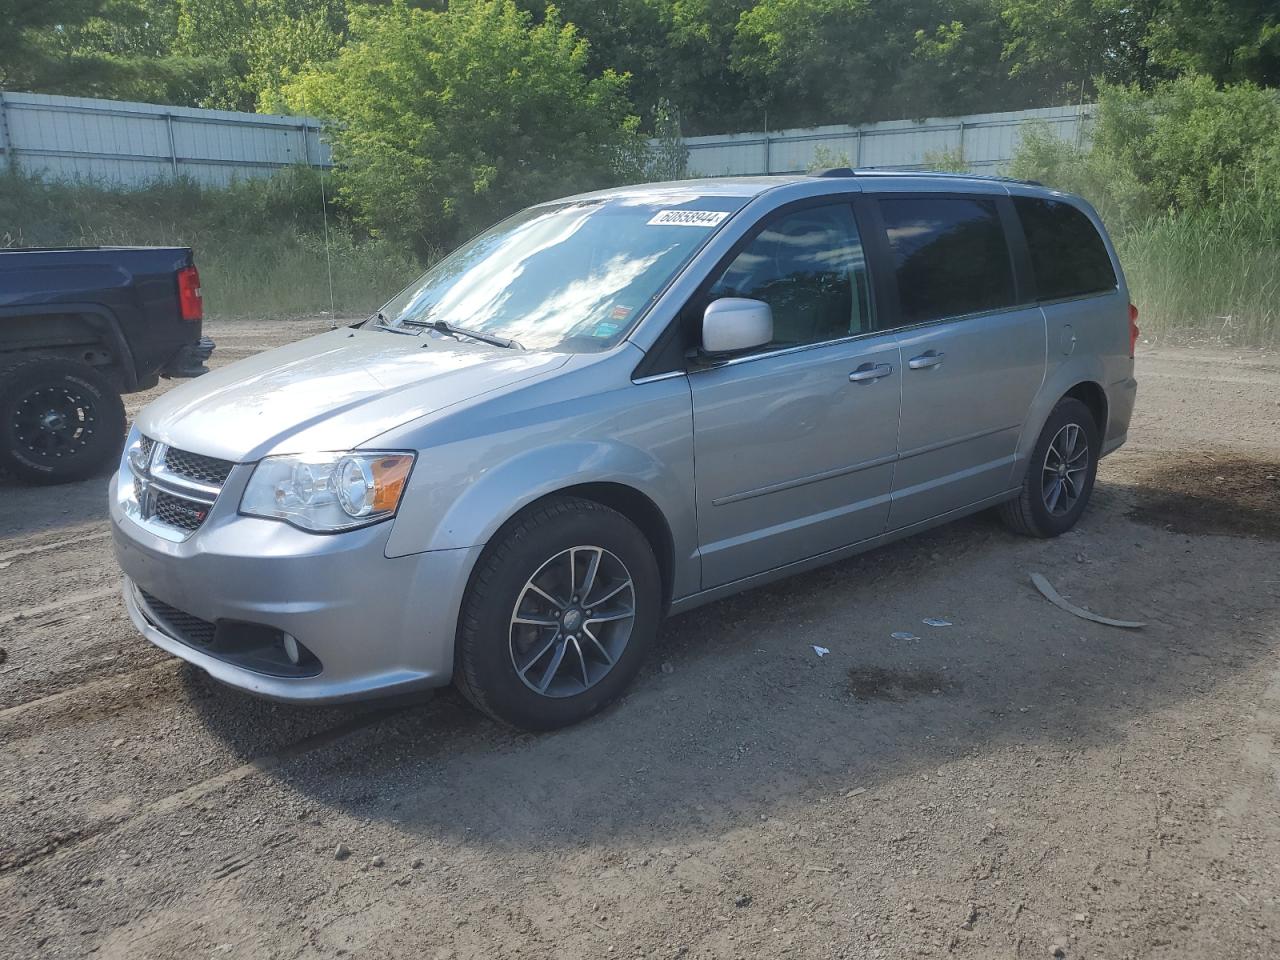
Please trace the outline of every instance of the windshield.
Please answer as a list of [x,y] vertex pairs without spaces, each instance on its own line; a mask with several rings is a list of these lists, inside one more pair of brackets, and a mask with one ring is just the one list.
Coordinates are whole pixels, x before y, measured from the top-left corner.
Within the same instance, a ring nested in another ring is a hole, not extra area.
[[505,220],[444,258],[383,308],[384,323],[392,327],[439,324],[513,340],[525,348],[581,352],[606,349],[625,337],[641,314],[676,273],[729,215],[745,204],[747,198],[682,193],[550,204],[529,208]]

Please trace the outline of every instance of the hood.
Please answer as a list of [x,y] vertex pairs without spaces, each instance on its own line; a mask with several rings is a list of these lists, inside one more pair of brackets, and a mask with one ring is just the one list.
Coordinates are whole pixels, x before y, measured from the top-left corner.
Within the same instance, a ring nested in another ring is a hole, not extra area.
[[560,368],[570,355],[507,349],[437,337],[425,332],[417,337],[386,332],[340,329],[252,356],[180,385],[146,407],[137,417],[138,428],[146,435],[179,448],[238,462],[253,461],[267,454],[350,449],[394,427],[517,382]]

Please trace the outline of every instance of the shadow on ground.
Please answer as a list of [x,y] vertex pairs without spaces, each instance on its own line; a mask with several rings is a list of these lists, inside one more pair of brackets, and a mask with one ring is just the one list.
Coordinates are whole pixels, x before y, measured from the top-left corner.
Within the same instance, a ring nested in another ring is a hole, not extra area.
[[[1115,743],[1135,719],[1200,695],[1257,667],[1267,647],[1248,619],[1272,617],[1280,606],[1280,589],[1233,596],[1233,608],[1206,609],[1203,598],[1234,593],[1242,578],[1260,578],[1280,560],[1274,544],[1213,538],[1183,548],[1181,537],[1124,520],[1127,497],[1101,483],[1099,503],[1077,532],[1054,541],[1023,541],[982,516],[670,620],[630,696],[606,713],[576,728],[539,736],[507,731],[482,718],[450,691],[371,722],[367,728],[282,765],[274,775],[317,802],[362,818],[397,821],[400,830],[503,846],[554,849],[607,839],[623,843],[712,834],[836,794],[1015,744],[1082,749]],[[260,703],[212,686],[192,673],[187,682],[204,690],[193,702],[213,730],[224,729],[240,751],[253,752],[244,734],[297,715],[298,709]],[[1046,573],[1064,595],[1116,615],[1151,621],[1144,631],[1123,631],[1083,621],[1049,605],[1027,582],[1032,569]],[[1191,576],[1203,587],[1194,597],[1180,596],[1176,585]],[[1158,540],[1178,569],[1148,561]],[[954,626],[930,629],[921,620],[944,615]],[[325,712],[350,719],[369,707]],[[892,640],[892,631],[918,633],[915,641]],[[819,659],[812,644],[832,650]]]
[[1138,522],[1185,534],[1212,534],[1280,539],[1280,461],[1248,458],[1232,453],[1213,453],[1197,452],[1182,460],[1160,462],[1135,490],[1136,500],[1128,515]]
[[0,473],[0,500],[4,503],[0,513],[0,539],[16,539],[99,521],[105,524],[108,518],[108,482],[115,469],[114,459],[112,464],[86,480],[55,486],[26,485],[8,474]]

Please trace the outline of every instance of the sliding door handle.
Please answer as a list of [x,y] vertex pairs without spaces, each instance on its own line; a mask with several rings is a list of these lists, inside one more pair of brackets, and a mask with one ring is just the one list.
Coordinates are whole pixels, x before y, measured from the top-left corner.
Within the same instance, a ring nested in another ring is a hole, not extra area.
[[870,382],[891,375],[893,367],[889,364],[872,364],[868,363],[861,366],[849,375],[849,381],[854,382]]
[[919,356],[911,358],[908,362],[909,368],[914,370],[931,368],[939,365],[944,361],[945,354],[931,350]]

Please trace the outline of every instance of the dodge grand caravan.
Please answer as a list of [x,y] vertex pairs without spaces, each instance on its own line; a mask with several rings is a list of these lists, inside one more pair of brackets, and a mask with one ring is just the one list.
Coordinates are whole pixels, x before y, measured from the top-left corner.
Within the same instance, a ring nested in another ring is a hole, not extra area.
[[437,263],[366,321],[243,360],[173,389],[139,413],[110,489],[110,508],[128,612],[148,640],[233,686],[279,700],[332,702],[455,683],[478,708],[509,724],[544,730],[583,719],[616,698],[635,676],[664,616],[855,553],[993,506],[1017,532],[1047,538],[1073,527],[1088,503],[1099,459],[1124,443],[1133,405],[1136,318],[1114,250],[1093,210],[1077,198],[1007,179],[830,171],[818,176],[690,181],[613,189],[526,208]]

